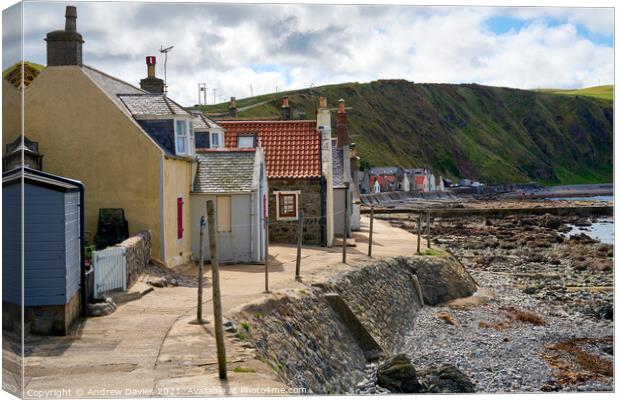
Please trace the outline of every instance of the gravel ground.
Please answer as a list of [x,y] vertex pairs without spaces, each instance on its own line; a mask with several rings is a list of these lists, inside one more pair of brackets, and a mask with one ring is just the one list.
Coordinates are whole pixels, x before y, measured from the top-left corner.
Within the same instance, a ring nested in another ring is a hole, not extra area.
[[[544,346],[578,337],[599,338],[613,335],[613,322],[589,318],[579,313],[571,313],[556,307],[551,307],[511,286],[510,278],[486,272],[477,272],[472,275],[480,284],[496,293],[496,298],[487,304],[467,309],[453,309],[449,307],[429,307],[422,309],[402,351],[411,355],[416,367],[423,367],[445,363],[452,363],[469,376],[476,385],[478,392],[536,392],[546,390],[579,391],[613,391],[613,378],[600,376],[595,380],[565,384],[558,388],[552,382],[559,380],[554,375],[554,371],[541,355],[547,351]],[[538,326],[525,322],[508,320],[506,308],[513,307],[523,310],[534,310],[546,321],[546,325]],[[450,325],[436,315],[441,311],[448,312],[460,325]],[[508,326],[503,330],[497,330],[491,327],[481,327],[480,322],[488,324],[495,322],[503,322]],[[591,354],[596,352],[591,349],[583,348]]]
[[[396,350],[410,355],[416,369],[449,363],[457,367],[476,384],[476,391],[484,393],[566,391],[613,391],[613,290],[589,290],[588,287],[613,287],[613,247],[582,237],[570,238],[568,223],[574,223],[581,227],[590,226],[593,221],[576,218],[542,216],[510,218],[499,220],[469,219],[465,221],[454,220],[440,221],[433,227],[437,235],[435,242],[448,249],[461,260],[484,291],[493,294],[480,304],[426,307],[420,311],[403,348]],[[376,386],[376,364],[367,367],[367,377],[356,389],[357,393],[382,393],[386,391]],[[408,222],[396,222],[406,229],[413,230]]]

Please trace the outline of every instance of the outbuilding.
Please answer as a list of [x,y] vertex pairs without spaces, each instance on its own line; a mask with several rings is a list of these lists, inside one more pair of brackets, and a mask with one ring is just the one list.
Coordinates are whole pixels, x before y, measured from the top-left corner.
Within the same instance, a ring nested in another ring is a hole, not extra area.
[[[231,263],[253,263],[264,262],[265,257],[266,223],[268,204],[268,190],[265,163],[262,149],[259,147],[242,149],[204,149],[197,155],[198,165],[191,194],[192,248],[194,259],[198,259],[200,247],[200,218],[206,215],[206,201],[214,200],[218,256],[220,262]],[[206,261],[210,258],[208,229],[204,229],[203,257]]]
[[[31,333],[67,335],[78,316],[86,293],[81,284],[84,280],[82,265],[84,244],[83,215],[83,186],[81,182],[24,167],[14,169],[3,174],[3,241],[3,322],[17,328],[21,323],[21,306],[24,308],[24,324]],[[23,225],[23,249],[21,243]]]

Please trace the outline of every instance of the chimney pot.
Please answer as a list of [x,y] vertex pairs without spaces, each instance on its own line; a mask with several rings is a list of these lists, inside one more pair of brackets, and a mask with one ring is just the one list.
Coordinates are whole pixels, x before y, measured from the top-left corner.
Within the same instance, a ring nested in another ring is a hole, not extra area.
[[283,98],[282,96],[281,116],[283,120],[290,120],[291,118],[291,109],[289,104],[289,100],[288,96],[284,96]]
[[345,100],[341,98],[340,100],[339,98],[339,105],[338,112],[341,113],[345,113]]
[[65,26],[65,31],[70,32],[74,32],[76,31],[76,27],[77,11],[75,6],[67,6],[66,8],[65,19],[66,17]]
[[230,97],[229,110],[229,115],[236,118],[237,116],[237,108],[236,97]]
[[155,78],[155,74],[156,58],[155,56],[148,56],[146,57],[147,71],[147,77],[150,78]]

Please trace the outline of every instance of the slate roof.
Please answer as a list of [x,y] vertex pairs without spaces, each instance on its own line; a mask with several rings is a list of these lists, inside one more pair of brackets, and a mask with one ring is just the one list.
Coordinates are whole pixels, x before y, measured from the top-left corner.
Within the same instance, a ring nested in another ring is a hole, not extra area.
[[344,153],[342,148],[338,148],[332,147],[332,154],[333,188],[341,188],[345,187],[344,170]]
[[302,120],[261,120],[249,121],[227,120],[218,120],[218,124],[226,131],[225,140],[227,148],[235,148],[237,144],[237,136],[245,134],[256,134],[258,145],[263,148],[268,178],[308,178],[321,176],[321,149],[320,136],[316,128],[316,121]]
[[142,94],[119,94],[118,96],[133,116],[175,116],[179,115],[186,116],[191,115],[179,105],[163,94]]
[[191,114],[193,118],[193,126],[195,131],[203,130],[216,129],[221,129],[221,127],[213,121],[207,117],[201,112],[192,111]]
[[151,115],[183,115],[188,116],[191,115],[178,104],[162,94],[153,94],[130,84],[87,65],[83,65],[82,69],[123,111],[132,116]]
[[193,193],[216,193],[249,192],[253,190],[256,162],[255,164],[256,152],[254,149],[233,150],[227,149],[211,149],[197,154],[198,166],[193,186]]
[[384,167],[371,167],[370,170],[370,174],[373,175],[396,175],[401,171],[402,171],[400,167],[392,166],[388,166]]

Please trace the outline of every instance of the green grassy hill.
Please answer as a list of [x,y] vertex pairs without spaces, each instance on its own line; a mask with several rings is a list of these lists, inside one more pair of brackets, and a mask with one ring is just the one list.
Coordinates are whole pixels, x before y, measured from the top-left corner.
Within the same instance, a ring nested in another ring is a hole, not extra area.
[[600,85],[602,86],[597,86],[580,89],[540,89],[539,91],[558,94],[577,96],[585,96],[598,98],[613,101],[613,85]]
[[[403,80],[381,80],[365,84],[345,83],[243,99],[238,101],[239,108],[266,101],[267,103],[240,113],[241,117],[278,116],[281,103],[280,97],[287,94],[295,117],[300,112],[309,119],[314,119],[319,96],[328,96],[329,107],[336,107],[339,98],[344,98],[348,106],[351,141],[357,143],[358,153],[365,165],[400,165],[404,167],[429,166],[438,174],[453,178],[464,177],[479,179],[487,183],[536,181],[547,184],[611,182],[613,173],[613,106],[611,101],[590,97],[561,95],[549,93],[467,84],[416,84]],[[203,107],[207,113],[227,112],[227,103]]]

